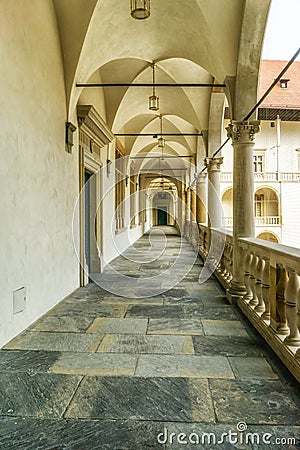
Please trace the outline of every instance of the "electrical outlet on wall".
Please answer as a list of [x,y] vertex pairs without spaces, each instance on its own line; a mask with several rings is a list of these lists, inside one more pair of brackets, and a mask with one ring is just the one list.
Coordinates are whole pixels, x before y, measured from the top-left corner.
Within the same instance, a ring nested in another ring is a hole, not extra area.
[[26,299],[26,289],[27,288],[23,287],[13,291],[13,313],[14,315],[21,312],[25,309]]

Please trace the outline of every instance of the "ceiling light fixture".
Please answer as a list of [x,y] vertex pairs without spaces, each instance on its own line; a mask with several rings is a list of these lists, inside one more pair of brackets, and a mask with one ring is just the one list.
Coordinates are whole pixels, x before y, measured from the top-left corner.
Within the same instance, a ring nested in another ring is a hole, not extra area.
[[153,89],[152,94],[153,95],[149,96],[149,109],[153,111],[158,111],[159,109],[159,98],[156,94],[155,89],[155,70],[156,66],[154,62],[151,64],[152,70],[152,75]]
[[150,15],[150,0],[131,0],[130,3],[131,11],[131,15],[134,19],[141,20],[147,19]]
[[160,137],[158,139],[158,147],[159,147],[163,149],[165,145],[165,139],[163,137],[163,131],[162,120],[162,116],[160,113],[159,117],[160,121]]

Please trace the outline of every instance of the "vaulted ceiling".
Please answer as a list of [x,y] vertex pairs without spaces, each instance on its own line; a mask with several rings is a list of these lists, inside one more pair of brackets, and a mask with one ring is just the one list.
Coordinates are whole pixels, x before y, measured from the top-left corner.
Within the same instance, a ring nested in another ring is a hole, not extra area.
[[[76,83],[98,82],[103,83],[152,83],[151,63],[156,62],[156,82],[180,84],[187,83],[226,83],[226,88],[219,90],[215,88],[167,87],[156,88],[160,99],[160,110],[155,112],[148,110],[148,98],[152,92],[151,88],[123,87],[96,88],[102,97],[104,119],[114,133],[158,133],[160,124],[158,115],[162,113],[164,132],[177,134],[203,132],[207,139],[207,130],[212,129],[215,118],[211,115],[212,92],[223,93],[223,105],[226,97],[233,114],[242,114],[244,109],[255,100],[261,48],[270,0],[151,0],[151,16],[145,20],[134,20],[129,14],[129,0],[85,0],[83,9],[82,0],[54,0],[60,32],[64,62],[68,111],[71,117],[81,96],[87,88],[76,88]],[[174,136],[166,137],[165,154],[191,155],[204,151],[208,141],[197,136]],[[135,155],[158,151],[155,140],[150,136],[130,136],[122,138],[126,152]],[[245,90],[243,105],[239,104],[243,90]],[[223,114],[222,107],[218,114]]]

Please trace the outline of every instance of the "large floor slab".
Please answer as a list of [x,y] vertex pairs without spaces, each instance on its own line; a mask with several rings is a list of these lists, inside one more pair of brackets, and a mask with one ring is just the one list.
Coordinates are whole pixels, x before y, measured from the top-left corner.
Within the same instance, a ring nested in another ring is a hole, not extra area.
[[120,419],[166,421],[200,421],[211,422],[215,421],[207,380],[197,380],[185,378],[143,378],[135,377],[131,378],[121,377],[86,377],[81,384],[68,410],[66,417],[71,418],[77,417],[82,418]]
[[194,353],[194,351],[191,336],[163,335],[132,335],[128,334],[118,335],[114,334],[114,335],[107,334],[99,345],[98,352],[126,353],[141,354],[164,354],[168,355],[173,354]]

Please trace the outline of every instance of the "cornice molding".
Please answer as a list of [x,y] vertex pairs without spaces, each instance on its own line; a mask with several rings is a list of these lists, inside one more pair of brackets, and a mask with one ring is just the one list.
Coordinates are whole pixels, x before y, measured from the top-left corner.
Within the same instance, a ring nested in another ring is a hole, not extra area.
[[91,105],[78,105],[77,107],[78,127],[83,131],[93,140],[101,147],[103,147],[109,143],[114,139],[114,135],[109,128],[95,108]]

